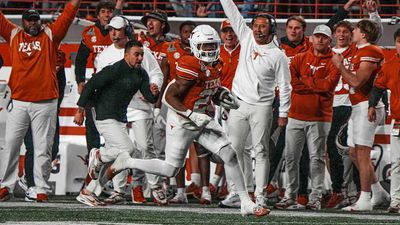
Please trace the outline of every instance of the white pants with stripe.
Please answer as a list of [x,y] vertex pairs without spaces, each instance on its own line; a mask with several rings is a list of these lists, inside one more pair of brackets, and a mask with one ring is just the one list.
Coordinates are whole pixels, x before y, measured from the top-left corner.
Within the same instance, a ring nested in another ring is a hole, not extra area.
[[19,154],[22,143],[28,129],[31,125],[34,150],[34,178],[37,189],[37,193],[47,193],[50,188],[48,181],[51,170],[51,152],[56,125],[57,109],[57,99],[35,102],[28,102],[13,100],[13,105],[11,111],[7,114],[5,145],[5,154],[3,154],[4,158],[1,159],[1,163],[6,164],[5,169],[5,173],[1,183],[0,182],[0,187],[7,187],[12,193],[17,179]]

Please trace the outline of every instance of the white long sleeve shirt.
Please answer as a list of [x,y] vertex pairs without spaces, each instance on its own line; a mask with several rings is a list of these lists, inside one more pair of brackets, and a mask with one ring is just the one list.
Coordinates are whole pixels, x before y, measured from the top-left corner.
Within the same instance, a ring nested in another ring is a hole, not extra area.
[[[129,122],[144,119],[148,119],[153,118],[152,104],[147,102],[140,99],[142,95],[139,90],[134,96],[131,101],[128,107],[127,114],[127,118]],[[163,81],[163,74],[160,67],[150,49],[144,46],[144,57],[141,66],[149,75],[150,83],[155,83],[160,89]],[[95,58],[96,65],[97,71],[101,71],[105,67],[111,65],[125,57],[124,56],[124,49],[117,49],[113,43]]]
[[287,117],[290,106],[290,95],[292,89],[290,83],[290,74],[287,57],[273,42],[263,45],[257,44],[254,38],[252,30],[249,28],[232,0],[220,0],[225,13],[231,23],[232,27],[240,42],[241,48],[238,65],[233,82],[232,92],[243,101],[249,104],[258,105],[272,105],[275,95],[275,88],[277,84],[279,88],[280,98],[279,117]]

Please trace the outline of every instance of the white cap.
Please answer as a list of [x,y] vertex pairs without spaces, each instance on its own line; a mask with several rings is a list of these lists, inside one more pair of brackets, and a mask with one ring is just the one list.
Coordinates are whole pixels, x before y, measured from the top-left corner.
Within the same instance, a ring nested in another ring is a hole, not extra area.
[[332,38],[332,32],[330,28],[326,25],[319,25],[316,27],[315,28],[313,32],[313,36],[315,34],[323,34],[329,37],[330,38]]
[[127,22],[126,19],[123,18],[119,16],[116,16],[112,18],[108,25],[105,26],[106,29],[109,29],[111,27],[115,29],[119,29],[123,28],[127,26]]

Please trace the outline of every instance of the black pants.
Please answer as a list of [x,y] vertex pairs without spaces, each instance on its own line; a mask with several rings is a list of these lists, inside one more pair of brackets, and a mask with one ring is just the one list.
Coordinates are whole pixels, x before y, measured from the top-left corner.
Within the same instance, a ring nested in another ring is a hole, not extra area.
[[[26,134],[24,139],[24,143],[26,147],[25,159],[24,163],[25,173],[25,178],[27,182],[28,187],[35,186],[33,173],[34,159],[34,148],[33,144],[32,131],[29,127]],[[59,114],[61,104],[64,97],[64,91],[66,84],[65,70],[63,68],[57,72],[57,76],[59,89],[59,94],[57,110]],[[52,150],[52,160],[56,159],[59,149],[59,136],[60,138],[59,129],[59,119],[57,115],[56,130],[54,136]]]
[[333,115],[330,132],[329,132],[327,140],[327,150],[330,161],[330,172],[332,183],[332,188],[333,192],[340,193],[342,188],[343,180],[343,172],[344,170],[342,156],[338,152],[337,147],[335,142],[336,136],[337,136],[341,126],[347,122],[351,115],[352,107],[350,106],[339,106],[333,108]]
[[100,148],[100,134],[99,134],[95,125],[93,114],[91,108],[92,110],[92,107],[89,107],[85,108],[86,117],[85,121],[86,133],[86,141],[88,152],[93,148]]

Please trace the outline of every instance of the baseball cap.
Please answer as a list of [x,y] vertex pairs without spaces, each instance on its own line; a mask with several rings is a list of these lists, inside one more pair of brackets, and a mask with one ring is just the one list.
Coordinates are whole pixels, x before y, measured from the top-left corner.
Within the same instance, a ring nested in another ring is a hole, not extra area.
[[40,16],[38,12],[37,11],[33,9],[28,9],[30,10],[26,10],[22,15],[22,19],[25,20],[40,20]]
[[116,16],[112,18],[108,25],[105,26],[106,29],[109,29],[111,27],[115,29],[119,29],[123,28],[127,26],[127,23],[125,19],[119,16]]
[[160,21],[165,23],[165,26],[163,30],[163,33],[167,33],[170,31],[170,27],[168,23],[168,17],[166,13],[164,11],[160,10],[157,9],[149,13],[145,13],[147,14],[141,18],[141,23],[147,27],[147,22],[148,18],[151,18],[156,19]]
[[229,20],[225,19],[227,20],[223,20],[221,24],[220,29],[221,31],[226,28],[232,28],[232,26]]
[[329,37],[330,38],[332,38],[332,32],[330,28],[326,25],[320,25],[316,26],[313,32],[313,36],[315,34],[323,34]]

